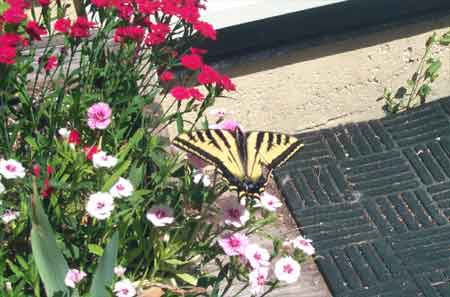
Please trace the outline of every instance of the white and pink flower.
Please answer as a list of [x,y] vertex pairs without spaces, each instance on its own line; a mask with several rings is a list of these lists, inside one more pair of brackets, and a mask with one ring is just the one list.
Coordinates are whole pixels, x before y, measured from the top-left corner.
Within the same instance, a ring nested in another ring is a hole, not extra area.
[[289,284],[292,283],[296,282],[300,276],[300,270],[301,272],[300,264],[297,262],[292,258],[288,256],[287,256],[278,260],[275,264],[274,273],[277,279],[281,281],[283,281]]
[[249,243],[248,237],[244,234],[238,233],[228,233],[218,240],[219,245],[221,246],[225,253],[229,256],[242,256],[245,254],[245,250]]
[[2,221],[6,224],[14,220],[18,217],[19,217],[20,213],[20,212],[9,209],[8,209],[0,216]]
[[73,288],[75,288],[77,284],[83,280],[86,276],[86,273],[80,270],[74,269],[70,269],[66,274],[64,282],[65,282],[66,286]]
[[111,119],[112,111],[110,107],[107,103],[102,102],[92,105],[88,110],[88,126],[92,129],[100,129],[102,130],[107,128],[111,122]]
[[15,160],[11,159],[6,160],[1,158],[0,163],[0,174],[4,176],[3,177],[7,179],[22,178],[25,176],[25,170],[21,163]]
[[221,108],[215,108],[217,109],[212,109],[209,111],[208,112],[209,115],[214,116],[221,118],[225,117],[225,115],[230,114],[232,114],[232,112],[227,112],[225,109]]
[[90,216],[100,220],[104,220],[110,216],[114,208],[114,199],[109,193],[101,192],[97,192],[97,193],[90,195],[87,202],[86,209]]
[[116,297],[133,297],[137,295],[136,289],[132,283],[129,279],[124,279],[115,283],[113,291],[114,291]]
[[281,207],[283,205],[281,202],[277,197],[266,192],[264,192],[260,195],[260,199],[258,200],[257,201],[256,205],[257,207],[261,207],[269,211],[273,212],[277,210],[277,208]]
[[121,277],[120,278],[124,276],[126,271],[126,268],[120,265],[115,267],[114,268],[114,273],[117,277]]
[[256,244],[250,244],[246,247],[245,252],[245,257],[249,262],[250,266],[253,268],[257,268],[269,266],[270,264],[269,259],[270,261],[270,255],[267,249],[263,248]]
[[293,247],[302,251],[307,255],[310,256],[314,254],[315,254],[315,249],[312,244],[312,240],[310,239],[306,239],[302,236],[301,235],[290,241]]
[[256,295],[260,294],[263,290],[267,281],[269,273],[269,268],[265,267],[260,267],[260,268],[252,270],[249,275],[250,290],[252,295]]
[[250,218],[250,214],[248,210],[243,206],[241,204],[234,200],[227,200],[222,207],[222,218],[225,224],[234,226],[235,227],[239,227],[237,228],[244,226],[249,219]]
[[68,138],[70,134],[70,130],[64,127],[63,128],[59,128],[58,130],[58,134],[64,139],[67,139]]
[[158,227],[162,227],[173,223],[175,219],[173,215],[173,210],[169,207],[161,205],[155,205],[148,210],[146,214],[146,218],[155,226]]
[[111,168],[115,166],[117,164],[118,160],[117,158],[113,156],[107,155],[107,153],[103,151],[98,151],[100,152],[95,153],[92,158],[94,168]]
[[110,194],[115,198],[120,198],[127,197],[131,196],[134,191],[134,188],[130,181],[121,177],[120,177],[117,182],[113,185],[109,191]]

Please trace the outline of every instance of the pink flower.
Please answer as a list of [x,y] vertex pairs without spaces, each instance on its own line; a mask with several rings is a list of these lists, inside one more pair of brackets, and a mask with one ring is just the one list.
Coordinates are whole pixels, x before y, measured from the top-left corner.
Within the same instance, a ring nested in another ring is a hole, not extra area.
[[221,86],[224,90],[229,91],[234,91],[236,90],[236,86],[235,85],[228,76],[224,75],[223,74],[220,78],[220,81],[218,82],[219,86]]
[[297,262],[292,258],[288,256],[280,259],[275,263],[275,267],[274,272],[278,280],[283,281],[290,284],[290,283],[294,283],[299,278],[300,274],[300,266],[298,262]]
[[123,277],[125,275],[126,269],[126,268],[120,265],[115,267],[114,268],[114,274],[118,277]]
[[78,283],[81,282],[82,279],[86,277],[86,273],[82,271],[75,269],[70,269],[67,273],[65,277],[65,282],[66,286],[73,288],[75,288]]
[[25,170],[21,163],[15,160],[11,159],[8,160],[0,159],[0,173],[4,178],[8,179],[19,178],[23,178],[25,175]]
[[126,279],[124,279],[120,281],[115,283],[114,288],[114,292],[116,297],[132,297],[136,296],[137,293],[135,288],[130,280]]
[[97,193],[90,195],[86,206],[86,210],[90,216],[98,219],[99,220],[104,220],[110,216],[114,208],[114,198],[108,193],[101,192],[97,192]]
[[62,18],[55,20],[54,27],[55,31],[63,33],[68,33],[70,30],[71,25],[71,21],[68,19]]
[[249,275],[249,279],[251,294],[253,295],[257,295],[262,292],[263,289],[268,278],[269,273],[269,269],[266,267],[260,267],[260,268],[252,270]]
[[209,125],[209,128],[212,129],[220,129],[227,130],[231,132],[233,132],[237,129],[243,130],[242,129],[237,121],[233,120],[225,120],[217,124],[213,124]]
[[162,227],[170,224],[174,222],[173,211],[170,207],[165,206],[161,205],[156,205],[152,207],[147,211],[146,217],[154,226],[158,227]]
[[118,181],[113,185],[109,191],[110,194],[115,198],[120,198],[127,197],[131,196],[134,190],[134,188],[130,181],[121,177],[120,177]]
[[178,101],[189,99],[191,96],[189,89],[182,86],[175,86],[170,90],[170,94],[177,100],[180,100]]
[[311,243],[312,243],[312,240],[308,239],[306,239],[302,236],[301,235],[290,241],[290,242],[293,246],[293,247],[302,251],[307,255],[310,256],[314,254],[315,254],[315,249]]
[[272,212],[283,205],[278,198],[266,192],[264,192],[260,195],[260,199],[257,202],[256,206],[265,208],[267,210]]
[[102,102],[92,105],[88,110],[88,126],[92,129],[106,129],[109,125],[111,123],[111,119],[112,111],[110,107],[107,103]]
[[222,207],[222,217],[225,224],[231,225],[238,228],[244,226],[249,219],[250,218],[250,214],[248,210],[243,206],[241,204],[234,200],[227,200]]
[[25,29],[28,34],[32,40],[41,40],[41,36],[47,34],[47,33],[46,29],[41,26],[35,21],[29,21],[26,25]]
[[74,129],[70,131],[67,138],[67,142],[70,144],[75,145],[79,145],[81,142],[80,137],[80,133],[75,129]]
[[0,216],[1,220],[6,224],[16,219],[20,214],[20,212],[11,210],[12,209],[8,209]]
[[262,266],[269,266],[270,255],[267,249],[265,249],[256,244],[250,244],[246,247],[245,252],[245,256],[248,261],[253,268],[258,268]]
[[248,238],[245,234],[235,233],[229,233],[224,236],[218,240],[219,245],[221,246],[225,253],[229,256],[240,256],[244,255],[245,251],[246,248],[249,243]]

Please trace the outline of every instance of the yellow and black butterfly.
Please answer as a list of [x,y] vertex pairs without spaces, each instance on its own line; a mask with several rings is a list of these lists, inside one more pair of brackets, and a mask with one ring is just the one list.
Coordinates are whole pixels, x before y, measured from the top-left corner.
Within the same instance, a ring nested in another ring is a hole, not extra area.
[[225,130],[219,130],[207,129],[180,134],[173,140],[173,144],[181,149],[191,153],[205,161],[216,166],[218,170],[230,184],[230,190],[236,190],[240,197],[245,196],[251,196],[258,197],[263,192],[269,176],[272,170],[286,161],[297,151],[303,146],[298,138],[284,134],[269,132],[242,132],[239,128],[232,132]]

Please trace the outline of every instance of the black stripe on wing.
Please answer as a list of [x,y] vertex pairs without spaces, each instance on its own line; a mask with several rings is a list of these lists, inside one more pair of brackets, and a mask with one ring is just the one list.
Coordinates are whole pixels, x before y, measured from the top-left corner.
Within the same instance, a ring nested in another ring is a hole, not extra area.
[[[270,163],[268,166],[270,170],[278,166],[283,164],[285,162],[302,147],[305,145],[299,141],[297,141],[290,145],[288,149],[287,149]],[[277,139],[278,141],[278,136]]]
[[191,153],[205,161],[216,166],[225,178],[232,184],[237,183],[237,179],[219,159],[205,151],[200,149],[196,146],[187,141],[179,138],[175,138],[173,142],[174,145],[179,147],[182,149]]

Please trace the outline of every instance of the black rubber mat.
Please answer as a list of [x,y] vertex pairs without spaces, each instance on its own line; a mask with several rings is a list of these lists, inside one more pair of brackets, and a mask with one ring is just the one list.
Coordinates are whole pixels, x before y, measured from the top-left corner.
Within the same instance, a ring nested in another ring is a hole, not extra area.
[[286,165],[275,172],[276,180],[298,225],[306,237],[312,239],[317,252],[316,261],[334,297],[410,297],[414,296],[437,297],[450,297],[450,98],[446,98],[394,117],[342,126],[299,135],[306,145]]

